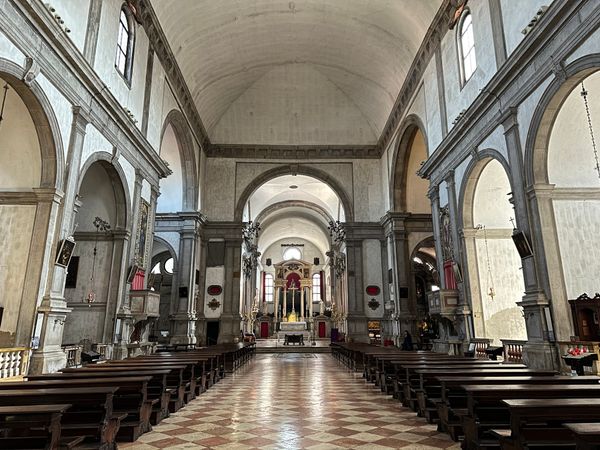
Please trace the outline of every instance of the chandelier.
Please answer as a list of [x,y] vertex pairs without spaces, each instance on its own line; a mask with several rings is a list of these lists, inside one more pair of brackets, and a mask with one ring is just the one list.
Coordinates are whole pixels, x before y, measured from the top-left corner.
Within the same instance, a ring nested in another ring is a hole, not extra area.
[[600,180],[600,163],[598,154],[596,146],[595,137],[592,122],[591,115],[588,102],[588,92],[585,88],[583,82],[581,84],[581,91],[580,95],[582,96],[584,103],[586,112],[587,122],[590,134],[592,148],[595,160],[595,169],[597,172]]
[[331,220],[328,227],[329,231],[330,237],[332,237],[334,242],[338,244],[344,242],[346,238],[346,231],[344,225],[338,220],[335,221]]
[[87,302],[89,307],[91,307],[91,304],[96,301],[95,285],[95,269],[97,253],[97,247],[98,237],[100,232],[108,232],[111,228],[109,223],[98,217],[96,217],[93,222],[93,224],[96,229],[95,240],[93,252],[92,270],[90,280],[90,287],[88,293],[84,299],[84,302]]

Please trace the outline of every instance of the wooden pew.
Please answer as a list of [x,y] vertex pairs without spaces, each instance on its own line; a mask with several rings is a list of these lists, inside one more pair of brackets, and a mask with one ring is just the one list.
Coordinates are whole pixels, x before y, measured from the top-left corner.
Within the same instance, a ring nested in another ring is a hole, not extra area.
[[[496,433],[492,434],[490,430],[495,429],[510,428],[510,420],[509,410],[504,403],[505,400],[522,399],[587,398],[596,398],[600,400],[600,384],[549,384],[545,385],[537,384],[504,384],[502,385],[470,385],[464,386],[467,396],[467,414],[461,417],[465,436],[465,444],[467,449],[477,449],[487,446],[499,445]],[[558,434],[563,435],[569,435],[562,426]],[[555,433],[554,428],[550,428],[548,434]]]
[[503,401],[509,409],[510,417],[510,430],[497,430],[496,435],[500,439],[501,449],[506,450],[529,448],[548,449],[558,444],[568,445],[575,450],[574,438],[571,431],[561,424],[568,423],[584,423],[600,421],[600,398],[554,398],[552,399],[516,399]]
[[61,416],[72,406],[69,404],[34,404],[36,405],[13,406],[0,406],[0,449],[22,449],[41,448],[45,449],[70,448],[83,441],[83,437],[61,439]]
[[600,423],[568,423],[564,426],[571,431],[575,437],[575,441],[577,450],[600,450]]
[[137,368],[132,370],[127,368],[110,368],[104,364],[99,365],[93,365],[77,369],[65,369],[60,373],[29,376],[29,380],[37,380],[63,378],[97,378],[102,377],[107,378],[137,376],[152,376],[147,392],[150,400],[161,399],[157,402],[153,403],[153,407],[150,419],[151,425],[156,425],[163,419],[169,415],[169,407],[171,396],[179,390],[182,383],[181,374],[181,367],[177,368]]
[[467,395],[463,386],[472,385],[519,384],[532,384],[536,385],[549,384],[588,384],[597,385],[600,381],[600,377],[592,376],[573,377],[569,376],[486,376],[462,374],[458,376],[440,376],[436,377],[441,386],[441,401],[437,404],[439,420],[438,430],[447,432],[455,442],[464,434],[460,417],[467,414]]
[[67,400],[72,406],[63,415],[61,423],[61,436],[83,436],[90,437],[101,450],[117,449],[115,439],[121,422],[127,415],[113,415],[113,397],[118,387],[90,387],[80,388],[66,387],[68,388],[26,389],[0,389],[0,406],[18,406],[48,404],[68,404]]
[[99,387],[107,386],[119,388],[113,398],[113,413],[120,415],[124,413],[128,416],[121,421],[116,440],[133,442],[143,433],[151,430],[150,419],[153,406],[161,399],[149,400],[147,392],[148,384],[152,379],[152,375],[145,376],[118,377],[108,378],[66,379],[62,377],[54,379],[35,380],[20,382],[11,382],[0,384],[0,389],[25,389],[38,388]]

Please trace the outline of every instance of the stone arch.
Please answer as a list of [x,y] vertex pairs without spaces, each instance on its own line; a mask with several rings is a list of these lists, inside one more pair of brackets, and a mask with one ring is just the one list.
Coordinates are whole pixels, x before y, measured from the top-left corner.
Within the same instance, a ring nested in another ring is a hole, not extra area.
[[[531,189],[532,220],[540,231],[531,236],[538,263],[541,282],[547,296],[551,301],[554,330],[557,340],[567,340],[574,332],[571,310],[568,300],[575,298],[592,287],[595,274],[586,261],[594,259],[594,255],[579,249],[579,242],[585,242],[592,252],[598,248],[593,220],[587,220],[587,216],[597,217],[598,194],[594,183],[585,185],[583,176],[577,179],[583,181],[574,188],[578,195],[570,195],[567,188],[572,187],[562,176],[556,179],[557,171],[552,169],[551,159],[558,154],[557,141],[551,142],[551,136],[563,126],[565,118],[561,116],[561,112],[572,96],[577,96],[576,87],[589,76],[599,77],[600,71],[600,53],[594,53],[582,57],[567,65],[552,80],[543,94],[533,115],[528,131],[524,152],[524,168],[526,185]],[[593,108],[596,103],[592,99],[589,106]],[[574,172],[565,170],[562,175]],[[581,226],[572,227],[573,222]],[[557,161],[553,160],[555,169]],[[595,123],[598,118],[593,116]],[[591,93],[597,94],[597,89]]]
[[34,80],[28,84],[21,80],[25,72],[24,68],[9,60],[0,57],[0,77],[6,80],[26,105],[35,126],[40,146],[42,165],[40,188],[63,188],[64,178],[64,158],[63,145],[59,125],[50,102],[39,84]]
[[524,157],[525,165],[525,177],[526,185],[530,186],[536,183],[548,183],[547,155],[549,144],[550,135],[560,108],[574,88],[585,78],[600,69],[600,53],[595,53],[583,57],[566,66],[562,75],[554,78],[542,96],[533,114],[526,140]]
[[288,201],[275,203],[271,205],[266,208],[256,217],[256,221],[260,223],[272,213],[281,209],[292,207],[300,207],[307,208],[315,212],[321,216],[324,220],[323,224],[327,224],[335,219],[322,207],[314,203],[306,201],[296,200],[298,201]]
[[[512,191],[513,182],[510,176],[510,167],[504,156],[496,150],[488,148],[477,153],[478,157],[471,160],[466,170],[461,183],[459,194],[458,205],[462,205],[458,212],[458,223],[463,227],[474,227],[472,208],[473,210],[473,202],[476,186],[481,174],[487,165],[493,160],[499,161],[507,175]],[[465,214],[466,210],[470,213]]]
[[80,169],[77,190],[79,192],[86,173],[93,164],[100,161],[107,171],[115,194],[115,198],[117,209],[117,217],[118,221],[114,225],[114,229],[131,229],[132,214],[131,201],[126,177],[124,171],[118,162],[113,160],[113,155],[107,152],[101,151],[92,154],[84,163]]
[[237,202],[234,214],[234,220],[241,222],[243,217],[244,207],[250,197],[260,186],[274,178],[284,175],[297,174],[309,176],[317,179],[328,185],[338,196],[344,208],[347,222],[352,222],[354,217],[353,205],[347,193],[338,181],[324,171],[315,168],[302,165],[293,166],[287,165],[282,165],[266,171],[258,176],[245,188]]
[[164,136],[169,124],[173,129],[179,150],[183,183],[182,190],[182,206],[184,211],[189,211],[194,210],[198,207],[199,191],[199,184],[198,180],[196,158],[193,140],[186,120],[183,114],[178,109],[173,109],[167,115],[164,121],[160,136],[160,145],[162,146]]
[[390,179],[390,197],[392,209],[397,212],[402,212],[406,211],[408,202],[407,197],[408,166],[411,154],[412,146],[417,132],[420,132],[424,140],[426,156],[429,153],[426,129],[421,119],[415,114],[411,114],[405,118],[400,128],[398,144],[395,151],[392,163],[392,171]]
[[[478,153],[478,157],[470,162],[463,178],[459,196],[459,225],[463,231],[462,245],[464,254],[462,272],[463,280],[473,313],[473,324],[476,336],[498,340],[512,337],[525,339],[527,335],[524,321],[517,304],[522,298],[525,287],[521,267],[522,263],[512,240],[512,227],[508,218],[502,219],[504,213],[514,216],[513,212],[507,212],[513,208],[505,194],[513,190],[509,167],[505,158],[495,149],[486,149]],[[507,192],[495,192],[500,188]],[[485,225],[485,230],[477,225]],[[488,205],[495,205],[491,209]]]

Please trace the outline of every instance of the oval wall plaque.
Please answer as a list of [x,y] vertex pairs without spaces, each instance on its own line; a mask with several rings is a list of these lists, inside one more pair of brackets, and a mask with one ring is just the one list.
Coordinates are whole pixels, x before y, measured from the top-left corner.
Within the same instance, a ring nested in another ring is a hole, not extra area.
[[222,292],[222,287],[219,285],[210,285],[207,289],[207,293],[210,295],[220,295]]
[[378,286],[374,285],[370,285],[366,287],[366,293],[370,296],[375,296],[380,294],[380,289]]

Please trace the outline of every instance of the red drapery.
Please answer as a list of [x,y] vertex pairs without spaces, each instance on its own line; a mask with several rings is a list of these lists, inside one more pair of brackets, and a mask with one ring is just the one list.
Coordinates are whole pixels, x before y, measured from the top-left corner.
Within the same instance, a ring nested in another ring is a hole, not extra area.
[[300,275],[296,273],[291,273],[287,276],[286,280],[286,283],[287,289],[291,289],[293,287],[297,289],[300,289]]
[[324,271],[320,271],[320,293],[321,299],[322,301],[326,301],[325,288],[325,276]]
[[132,283],[131,289],[134,290],[142,290],[144,289],[144,285],[145,273],[144,269],[140,269],[138,268],[134,276]]
[[447,289],[457,289],[457,285],[453,268],[453,261],[449,260],[444,262],[445,287]]
[[266,281],[266,274],[263,270],[262,275],[262,301],[265,302],[266,300],[266,291],[265,287]]

